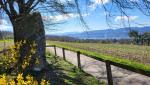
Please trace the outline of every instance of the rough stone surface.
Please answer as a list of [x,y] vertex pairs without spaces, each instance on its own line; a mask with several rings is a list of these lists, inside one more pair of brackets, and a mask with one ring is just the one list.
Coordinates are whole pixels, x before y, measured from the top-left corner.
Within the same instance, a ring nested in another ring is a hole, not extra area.
[[[32,44],[34,41],[37,46],[36,49],[37,49],[35,57],[36,56],[37,58],[38,56],[41,64],[38,65],[40,65],[39,67],[43,68],[44,66],[45,60],[46,62],[45,57],[45,34],[44,27],[40,13],[34,13],[32,14],[27,15],[23,17],[21,17],[16,19],[14,25],[13,23],[14,29],[14,41],[16,42],[20,42],[21,40],[25,40],[28,42],[20,49],[22,50],[21,53],[22,51],[21,56],[22,58],[26,56],[27,56],[27,55],[30,50],[30,46],[29,48],[30,44]],[[35,58],[36,57],[32,58],[32,62],[30,63],[34,63],[35,62]]]

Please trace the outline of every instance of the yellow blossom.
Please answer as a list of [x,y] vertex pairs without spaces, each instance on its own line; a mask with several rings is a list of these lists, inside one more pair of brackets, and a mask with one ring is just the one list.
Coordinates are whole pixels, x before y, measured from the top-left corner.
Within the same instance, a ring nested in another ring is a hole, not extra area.
[[15,85],[15,82],[12,78],[10,81],[10,85]]

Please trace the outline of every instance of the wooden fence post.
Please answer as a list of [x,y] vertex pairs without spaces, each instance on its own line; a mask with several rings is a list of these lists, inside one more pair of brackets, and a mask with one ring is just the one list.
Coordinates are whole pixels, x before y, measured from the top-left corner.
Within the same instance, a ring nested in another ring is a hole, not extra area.
[[57,56],[56,47],[56,45],[54,45],[54,48],[55,56]]
[[4,57],[6,55],[6,51],[7,51],[4,47],[3,52]]
[[63,55],[63,59],[66,60],[65,53],[65,48],[62,48]]
[[111,66],[109,61],[104,62],[106,63],[106,67],[107,75],[108,85],[113,85],[113,80],[112,75]]
[[81,65],[80,56],[80,51],[77,51],[77,58],[78,68],[81,69]]

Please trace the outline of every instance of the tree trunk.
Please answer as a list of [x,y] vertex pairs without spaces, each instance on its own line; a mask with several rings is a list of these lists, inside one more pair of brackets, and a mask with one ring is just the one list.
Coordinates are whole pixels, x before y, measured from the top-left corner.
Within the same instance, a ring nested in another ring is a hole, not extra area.
[[[20,42],[24,40],[27,42],[21,46],[20,51],[20,56],[18,62],[18,64],[22,64],[24,59],[29,56],[31,49],[30,45],[34,43],[37,45],[36,48],[36,52],[32,57],[30,61],[30,70],[40,70],[44,68],[46,64],[45,53],[45,34],[43,22],[41,17],[40,13],[32,13],[34,14],[29,14],[16,19],[15,20],[13,24],[14,30],[14,42],[17,43],[15,42]],[[35,68],[37,65],[35,65],[35,61],[37,57],[38,58],[40,62],[40,64],[38,65],[38,69],[35,69]]]

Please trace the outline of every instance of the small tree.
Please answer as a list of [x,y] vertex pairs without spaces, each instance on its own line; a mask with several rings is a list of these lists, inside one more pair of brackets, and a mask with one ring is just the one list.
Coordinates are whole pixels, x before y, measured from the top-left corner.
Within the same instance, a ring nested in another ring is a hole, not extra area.
[[131,37],[135,44],[138,44],[139,39],[139,35],[138,31],[134,30],[133,30],[128,33],[129,37]]
[[143,37],[144,44],[145,42],[149,47],[150,43],[150,32],[146,32],[142,35]]

